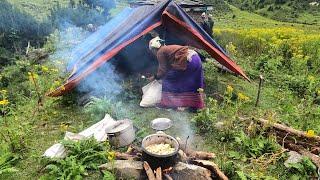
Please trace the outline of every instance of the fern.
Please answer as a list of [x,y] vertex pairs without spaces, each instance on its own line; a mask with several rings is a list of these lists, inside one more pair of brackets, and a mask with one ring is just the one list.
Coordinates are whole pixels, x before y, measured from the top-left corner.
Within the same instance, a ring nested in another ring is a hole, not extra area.
[[13,173],[18,171],[19,170],[13,167],[13,166],[20,158],[20,157],[10,152],[6,147],[2,146],[0,148],[0,175],[2,174],[9,173]]

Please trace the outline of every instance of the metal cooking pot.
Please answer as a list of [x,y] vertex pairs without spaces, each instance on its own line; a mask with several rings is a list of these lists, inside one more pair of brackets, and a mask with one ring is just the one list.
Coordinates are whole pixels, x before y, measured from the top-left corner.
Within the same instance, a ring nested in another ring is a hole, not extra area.
[[107,132],[108,137],[110,144],[116,147],[121,147],[126,146],[130,144],[134,141],[135,137],[135,132],[132,121],[128,119],[124,119],[126,120],[122,120],[118,121],[118,123],[111,131]]
[[[179,144],[177,140],[171,136],[168,135],[163,133],[156,133],[158,134],[153,134],[146,137],[142,140],[142,151],[143,149],[142,159],[148,162],[151,167],[151,168],[155,169],[158,167],[160,167],[164,169],[174,166],[174,165],[177,161],[177,155],[179,148]],[[166,155],[160,155],[152,153],[146,150],[146,147],[153,144],[159,144],[162,143],[170,144],[175,150],[174,152]]]

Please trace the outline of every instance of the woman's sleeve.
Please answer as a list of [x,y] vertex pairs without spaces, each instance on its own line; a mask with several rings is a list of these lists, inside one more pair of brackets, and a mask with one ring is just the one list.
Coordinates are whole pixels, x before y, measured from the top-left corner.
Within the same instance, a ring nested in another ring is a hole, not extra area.
[[168,67],[167,65],[168,61],[165,55],[161,50],[160,52],[158,52],[157,56],[158,62],[159,64],[157,73],[155,77],[157,79],[161,79],[166,73],[168,69],[167,67]]

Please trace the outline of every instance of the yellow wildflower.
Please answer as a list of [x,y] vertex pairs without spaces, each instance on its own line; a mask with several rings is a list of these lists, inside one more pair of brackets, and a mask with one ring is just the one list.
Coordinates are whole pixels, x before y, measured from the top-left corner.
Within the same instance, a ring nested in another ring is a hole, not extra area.
[[115,152],[111,151],[107,153],[107,157],[109,161],[111,161],[115,159]]
[[37,74],[32,72],[28,72],[29,80],[32,81],[38,78],[38,75]]
[[49,70],[49,68],[45,66],[43,66],[41,67],[43,72],[48,72]]
[[7,94],[7,90],[4,89],[0,91],[2,94]]
[[309,130],[306,132],[306,136],[310,138],[315,136],[315,131],[313,130]]
[[320,89],[317,90],[317,95],[320,96]]
[[5,105],[9,104],[9,101],[6,99],[0,101],[0,105]]
[[229,85],[227,87],[227,93],[230,94],[233,92],[233,87]]
[[59,90],[64,91],[65,90],[65,86],[61,86],[59,89]]
[[313,76],[308,76],[308,78],[307,78],[310,82],[314,82],[315,81],[315,77]]
[[60,85],[61,83],[59,81],[55,80],[54,83],[54,85]]
[[236,55],[237,53],[236,46],[231,42],[230,41],[228,45],[226,45],[226,47],[227,51],[233,55]]
[[69,126],[68,124],[62,123],[60,125],[60,131],[64,132],[68,130]]
[[239,94],[238,92],[238,100],[243,101],[248,101],[249,99],[249,97],[240,92]]

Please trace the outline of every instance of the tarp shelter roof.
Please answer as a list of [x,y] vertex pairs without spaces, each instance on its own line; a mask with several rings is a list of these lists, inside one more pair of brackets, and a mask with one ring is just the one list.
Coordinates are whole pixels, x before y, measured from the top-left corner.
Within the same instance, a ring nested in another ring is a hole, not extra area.
[[77,86],[83,79],[116,55],[124,48],[159,26],[164,29],[166,35],[165,39],[171,39],[173,44],[177,44],[186,45],[205,50],[207,52],[216,60],[231,71],[249,80],[241,68],[232,61],[218,44],[189,16],[174,2],[171,0],[165,0],[160,3],[152,6],[142,6],[135,8],[126,8],[117,16],[111,20],[90,36],[75,49],[76,54],[73,59],[69,64],[67,69],[71,74],[66,82],[61,86],[52,92],[48,93],[49,96],[59,96],[68,92]]
[[[176,0],[173,2],[175,2],[181,7],[200,7],[213,6],[210,4],[204,3],[203,1],[199,0]],[[137,0],[139,1],[134,1],[129,4],[142,5],[155,5],[159,3],[164,0]]]

